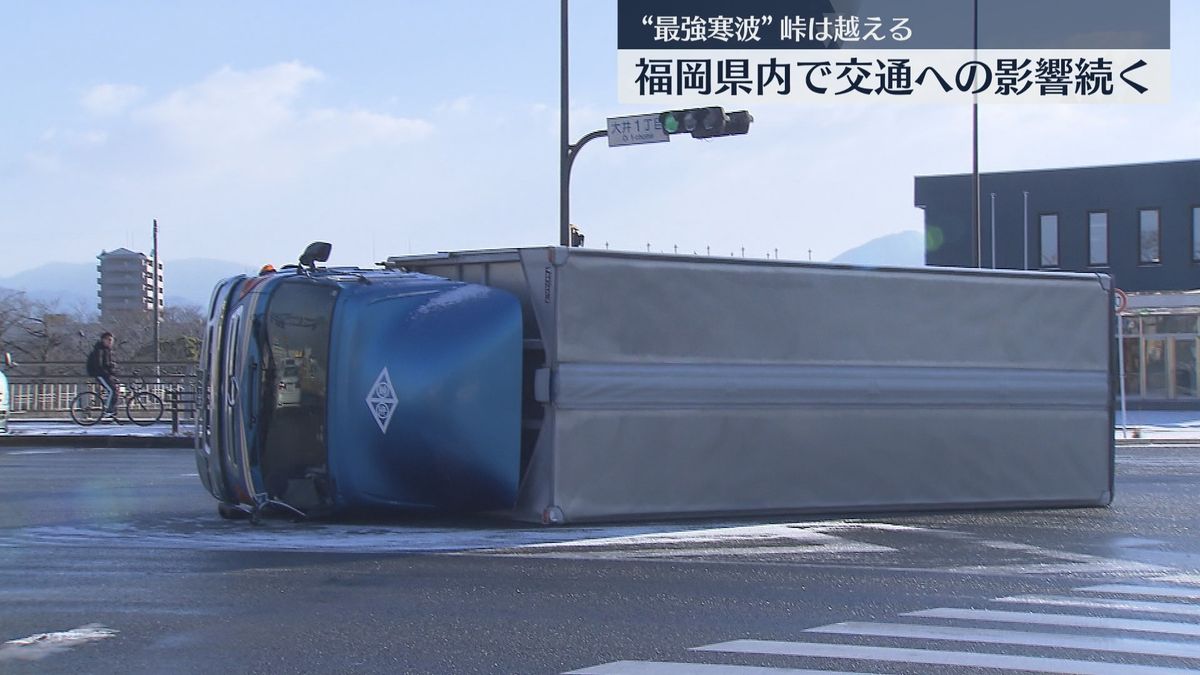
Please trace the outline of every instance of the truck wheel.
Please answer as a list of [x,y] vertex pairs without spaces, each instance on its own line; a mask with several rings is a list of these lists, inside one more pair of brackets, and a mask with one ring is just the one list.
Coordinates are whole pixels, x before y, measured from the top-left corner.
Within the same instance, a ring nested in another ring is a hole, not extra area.
[[228,503],[219,502],[217,507],[218,513],[222,519],[229,520],[243,520],[249,517],[248,513]]

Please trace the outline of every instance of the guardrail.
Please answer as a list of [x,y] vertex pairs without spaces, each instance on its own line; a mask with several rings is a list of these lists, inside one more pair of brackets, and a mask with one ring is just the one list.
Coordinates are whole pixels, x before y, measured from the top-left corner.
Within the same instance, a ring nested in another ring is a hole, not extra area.
[[178,388],[169,390],[163,398],[166,409],[166,414],[170,416],[173,434],[178,434],[181,421],[188,421],[195,422],[197,410],[196,403],[199,397],[199,392],[196,386],[188,388]]
[[[10,411],[16,418],[68,418],[71,401],[82,391],[96,388],[94,381],[78,379],[74,381],[36,382],[19,382],[10,384]],[[177,378],[172,382],[147,383],[145,389],[158,395],[164,401],[164,415],[170,417],[176,432],[180,422],[194,422],[196,409],[196,380],[190,378]],[[130,390],[122,382],[120,396],[122,401]]]
[[[65,362],[44,362],[20,362],[6,369],[5,373],[11,383],[60,383],[67,384],[89,380],[86,374],[83,361]],[[143,378],[171,382],[190,380],[195,377],[197,364],[193,362],[133,362],[121,361],[119,365],[118,379],[128,379],[134,370],[138,371]]]

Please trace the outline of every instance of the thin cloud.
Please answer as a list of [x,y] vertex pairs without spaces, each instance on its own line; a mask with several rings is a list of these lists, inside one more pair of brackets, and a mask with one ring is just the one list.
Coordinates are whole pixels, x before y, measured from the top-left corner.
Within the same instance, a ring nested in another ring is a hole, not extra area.
[[417,142],[433,134],[434,125],[423,119],[402,117],[359,108],[314,107],[305,104],[305,94],[326,76],[320,71],[294,61],[246,71],[224,67],[195,84],[184,87],[132,113],[133,121],[153,128],[171,150],[188,158],[198,172],[250,172],[260,177],[293,175],[297,169],[327,161],[332,156],[352,151]]
[[81,104],[89,113],[99,116],[112,116],[121,114],[139,101],[144,95],[144,90],[140,86],[123,84],[101,84],[88,89],[82,97]]
[[474,98],[470,96],[463,96],[453,100],[444,102],[438,105],[435,109],[437,113],[442,114],[449,113],[459,115],[467,114],[472,111],[474,104]]

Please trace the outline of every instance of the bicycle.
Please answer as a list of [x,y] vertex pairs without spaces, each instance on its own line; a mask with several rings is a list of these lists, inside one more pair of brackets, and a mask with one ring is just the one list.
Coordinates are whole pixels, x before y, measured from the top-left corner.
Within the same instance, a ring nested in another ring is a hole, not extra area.
[[[161,397],[149,390],[147,382],[142,378],[137,370],[132,370],[130,380],[130,393],[125,396],[125,416],[132,423],[139,426],[147,426],[161,420],[164,412],[164,404]],[[92,426],[101,421],[106,415],[103,396],[92,388],[78,393],[71,402],[70,413],[74,422],[82,426]]]

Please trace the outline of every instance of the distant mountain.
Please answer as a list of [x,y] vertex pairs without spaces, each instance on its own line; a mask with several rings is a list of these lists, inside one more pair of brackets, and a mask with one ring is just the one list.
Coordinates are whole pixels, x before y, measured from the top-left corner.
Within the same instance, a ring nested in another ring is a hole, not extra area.
[[916,231],[906,231],[888,235],[869,241],[862,245],[847,251],[834,258],[831,262],[867,266],[892,267],[921,267],[925,265],[925,239],[923,233]]
[[[24,291],[33,299],[45,302],[56,302],[65,310],[80,308],[91,315],[97,313],[98,260],[88,263],[50,263],[6,277],[0,277],[0,287]],[[164,303],[169,306],[190,305],[206,306],[215,283],[223,278],[252,271],[250,266],[230,261],[192,258],[164,261]]]
[[90,314],[98,313],[97,260],[90,263],[50,263],[6,277],[0,277],[0,287],[23,291],[32,299],[42,302],[55,303],[65,310],[79,308]]

